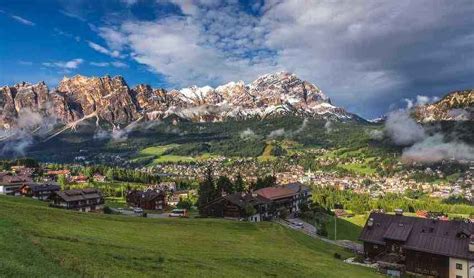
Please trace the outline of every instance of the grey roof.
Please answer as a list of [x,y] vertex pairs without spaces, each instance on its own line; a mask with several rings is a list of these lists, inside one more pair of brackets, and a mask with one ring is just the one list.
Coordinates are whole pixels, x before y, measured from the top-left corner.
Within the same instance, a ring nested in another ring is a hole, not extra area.
[[413,225],[404,223],[400,223],[392,222],[389,227],[385,233],[383,237],[386,239],[394,240],[399,241],[406,241],[413,227]]
[[32,192],[53,191],[59,191],[61,187],[55,184],[33,184],[29,186]]
[[63,200],[67,202],[76,201],[86,200],[91,199],[102,198],[102,193],[97,189],[78,189],[76,190],[68,190],[56,192],[56,195],[63,199]]
[[254,206],[271,202],[270,200],[264,197],[257,194],[243,193],[238,192],[229,195],[223,196],[224,199],[242,208],[244,208],[249,205],[250,205]]
[[469,252],[469,246],[470,236],[474,234],[474,223],[456,220],[446,221],[414,217],[376,213],[371,213],[369,217],[373,219],[373,224],[371,227],[365,226],[361,233],[360,238],[361,241],[374,243],[384,245],[386,240],[395,240],[402,241],[402,248],[452,257],[474,260],[474,253]]

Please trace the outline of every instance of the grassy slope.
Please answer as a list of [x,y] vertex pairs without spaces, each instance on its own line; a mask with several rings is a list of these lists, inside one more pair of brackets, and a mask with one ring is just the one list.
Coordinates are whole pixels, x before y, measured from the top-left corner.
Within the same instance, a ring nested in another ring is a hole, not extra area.
[[[367,219],[369,215],[354,215],[356,216],[347,218],[345,217],[337,219],[337,240],[347,240],[358,241],[358,238]],[[326,226],[328,233],[328,239],[334,239],[335,229],[334,221],[334,217],[330,217],[328,222]]]
[[263,223],[257,224],[208,219],[146,219],[107,215],[85,214],[49,208],[43,203],[26,199],[4,197],[0,196],[0,235],[10,239],[0,241],[0,276],[27,276],[72,277],[76,274],[85,276],[130,277],[182,276],[221,277],[344,277],[350,272],[352,277],[379,277],[369,269],[345,264],[333,258],[334,251],[346,256],[350,254],[331,245],[312,239],[298,232],[289,230],[272,223]]

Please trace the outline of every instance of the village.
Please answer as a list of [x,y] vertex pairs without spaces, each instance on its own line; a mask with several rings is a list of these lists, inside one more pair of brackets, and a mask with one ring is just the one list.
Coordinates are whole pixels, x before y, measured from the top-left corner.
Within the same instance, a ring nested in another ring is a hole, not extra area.
[[[417,211],[416,216],[405,216],[403,210],[397,208],[393,214],[378,210],[371,212],[361,232],[359,239],[363,244],[325,239],[321,226],[313,226],[306,216],[308,211],[322,209],[311,205],[311,188],[302,184],[317,181],[336,188],[357,190],[361,188],[357,183],[361,178],[352,180],[338,179],[334,176],[330,177],[319,172],[303,171],[302,167],[293,167],[291,172],[274,173],[276,182],[270,186],[252,189],[238,188],[236,180],[233,184],[229,179],[214,186],[210,170],[203,171],[199,189],[182,189],[174,182],[167,181],[154,184],[149,184],[142,188],[128,188],[124,194],[127,208],[110,208],[106,201],[107,197],[97,188],[80,186],[106,182],[107,177],[99,173],[73,175],[70,169],[51,170],[40,168],[13,165],[9,171],[0,172],[0,194],[7,195],[28,197],[49,203],[49,207],[86,212],[102,212],[144,217],[175,217],[188,218],[191,210],[197,207],[200,217],[210,217],[252,222],[274,221],[291,229],[295,229],[321,240],[347,248],[358,254],[359,259],[346,261],[349,263],[372,267],[376,266],[379,271],[396,277],[409,273],[439,277],[472,277],[472,267],[474,263],[474,221],[450,219],[444,215],[423,211]],[[347,217],[347,213],[341,209],[334,209],[331,213],[340,218]],[[430,238],[435,235],[443,238],[443,244],[430,244]],[[64,182],[78,186],[65,189]],[[384,180],[389,186],[394,180]],[[253,176],[244,176],[248,182]]]
[[[213,168],[217,176],[222,175],[232,177],[240,174],[247,183],[256,182],[257,178],[267,175],[276,176],[277,183],[281,184],[299,182],[306,184],[315,184],[323,186],[333,187],[343,190],[351,189],[358,193],[369,193],[373,198],[382,196],[387,193],[404,194],[407,189],[420,190],[432,197],[445,199],[451,196],[458,196],[469,201],[473,200],[474,178],[474,163],[470,164],[469,169],[450,179],[445,179],[446,175],[440,170],[426,167],[420,172],[440,182],[417,181],[412,177],[419,172],[412,169],[396,172],[390,176],[382,176],[376,173],[369,175],[354,173],[342,175],[337,170],[309,170],[291,160],[279,160],[278,163],[264,162],[251,158],[238,158],[230,163],[226,163],[224,157],[201,162],[189,163],[171,163],[142,168],[140,170],[160,174],[164,176],[175,177],[191,180],[196,180],[203,176],[205,170],[209,167]],[[341,165],[350,164],[363,164],[363,160],[355,159],[345,162],[328,159],[319,162],[324,164],[341,163]]]

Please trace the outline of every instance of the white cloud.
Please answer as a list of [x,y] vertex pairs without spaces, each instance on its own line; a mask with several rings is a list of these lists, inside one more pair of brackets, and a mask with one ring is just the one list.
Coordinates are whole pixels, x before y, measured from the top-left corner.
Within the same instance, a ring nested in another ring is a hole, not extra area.
[[128,65],[122,62],[118,61],[115,61],[111,62],[90,62],[90,65],[100,67],[107,67],[112,66],[118,68],[127,68],[128,66]]
[[112,64],[111,65],[118,68],[127,68],[128,66],[128,65],[122,62],[118,61],[114,61],[110,63]]
[[90,65],[100,67],[106,67],[110,66],[110,63],[106,62],[90,62]]
[[80,58],[76,58],[69,61],[48,62],[45,62],[41,64],[47,67],[55,67],[68,70],[78,68],[78,66],[84,62],[84,60]]
[[88,41],[88,45],[93,49],[98,52],[115,58],[121,58],[122,56],[119,51],[115,50],[110,50],[100,45],[90,41]]
[[350,104],[366,112],[365,106],[383,103],[386,107],[390,102],[413,95],[413,90],[421,91],[438,90],[453,80],[460,80],[459,72],[463,72],[463,80],[468,80],[474,71],[474,65],[465,58],[474,53],[473,41],[474,31],[469,27],[474,20],[470,15],[474,12],[474,6],[468,1],[461,1],[455,6],[449,1],[440,1],[434,6],[430,0],[410,1],[301,1],[297,0],[271,1],[251,6],[254,13],[247,13],[238,2],[186,0],[162,0],[157,3],[170,2],[178,6],[182,13],[178,15],[168,14],[153,21],[129,20],[95,28],[111,50],[129,53],[135,61],[148,66],[150,70],[167,76],[172,85],[186,86],[193,85],[213,85],[232,80],[251,81],[261,74],[281,70],[292,71],[302,78],[318,85],[339,103]]
[[25,25],[34,26],[35,26],[35,23],[22,17],[15,15],[10,15],[11,17],[12,18],[17,21]]

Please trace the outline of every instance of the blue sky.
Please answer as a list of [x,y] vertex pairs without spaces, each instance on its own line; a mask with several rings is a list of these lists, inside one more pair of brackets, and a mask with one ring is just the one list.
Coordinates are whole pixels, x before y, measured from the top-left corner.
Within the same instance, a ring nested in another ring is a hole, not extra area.
[[148,83],[155,87],[178,88],[193,85],[208,85],[215,86],[234,80],[252,81],[262,74],[283,70],[290,71],[320,87],[335,103],[368,118],[375,117],[404,103],[404,99],[432,99],[449,91],[474,87],[474,1],[407,1],[301,1],[297,0],[269,1],[165,0],[147,1],[143,0],[63,1],[44,0],[28,1],[22,0],[12,1],[0,0],[0,85],[11,85],[20,81],[37,82],[43,80],[52,88],[65,76],[77,74],[100,76],[107,74],[124,76],[129,84]]

